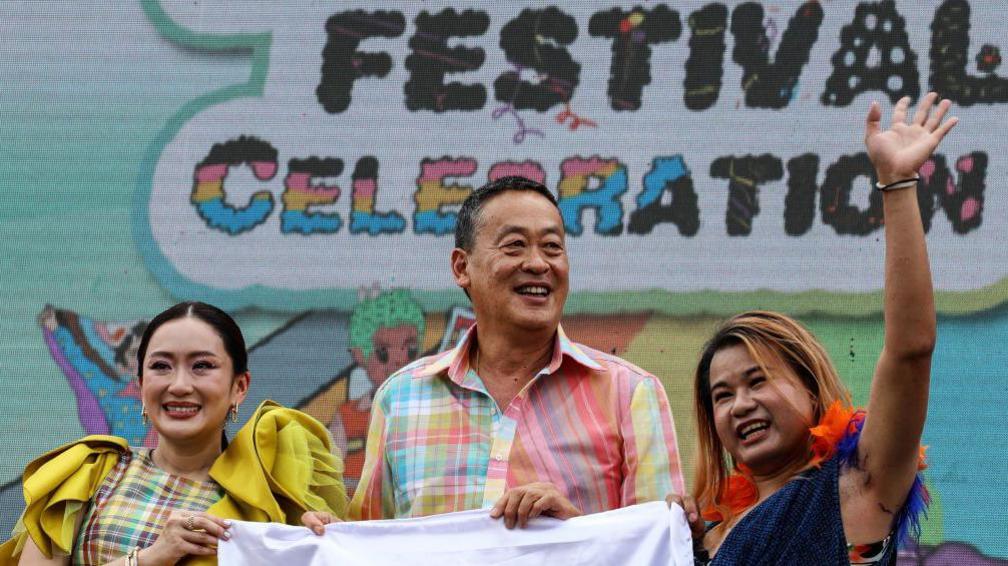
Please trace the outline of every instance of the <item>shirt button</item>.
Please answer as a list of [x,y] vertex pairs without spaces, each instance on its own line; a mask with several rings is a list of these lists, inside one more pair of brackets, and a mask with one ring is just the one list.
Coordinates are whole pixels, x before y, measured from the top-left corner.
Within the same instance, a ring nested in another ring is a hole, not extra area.
[[495,460],[496,460],[499,462],[503,460],[503,456],[499,454],[495,456]]

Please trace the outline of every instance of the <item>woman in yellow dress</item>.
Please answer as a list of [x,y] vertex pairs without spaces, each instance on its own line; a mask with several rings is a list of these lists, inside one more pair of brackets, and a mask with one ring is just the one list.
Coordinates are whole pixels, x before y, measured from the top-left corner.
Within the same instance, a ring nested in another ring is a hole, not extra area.
[[139,381],[144,414],[157,434],[157,447],[152,449],[130,447],[122,437],[91,435],[38,458],[25,469],[23,480],[26,508],[9,541],[0,547],[0,563],[28,565],[120,565],[215,564],[217,542],[228,539],[230,519],[312,525],[315,529],[344,515],[347,500],[342,478],[342,462],[332,455],[329,436],[323,425],[303,413],[265,401],[229,444],[223,432],[227,419],[237,420],[238,408],[246,396],[250,382],[244,338],[234,320],[223,311],[205,303],[185,301],[157,315],[145,329],[137,352]]

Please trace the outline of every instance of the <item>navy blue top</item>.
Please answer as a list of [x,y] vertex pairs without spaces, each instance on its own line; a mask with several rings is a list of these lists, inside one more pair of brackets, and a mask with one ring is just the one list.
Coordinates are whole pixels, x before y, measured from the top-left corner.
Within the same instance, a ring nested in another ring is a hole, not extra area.
[[[849,565],[849,555],[841,516],[838,483],[842,458],[835,456],[822,464],[821,468],[809,470],[786,484],[774,494],[753,509],[734,526],[719,548],[711,564],[716,565]],[[895,545],[888,545],[887,556],[877,563],[888,564],[895,553]]]

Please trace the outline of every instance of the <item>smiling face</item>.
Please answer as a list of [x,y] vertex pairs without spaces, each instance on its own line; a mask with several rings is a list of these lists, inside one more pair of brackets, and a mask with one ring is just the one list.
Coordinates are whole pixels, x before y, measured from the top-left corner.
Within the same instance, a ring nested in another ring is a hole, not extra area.
[[719,349],[710,363],[710,391],[716,432],[725,450],[729,452],[736,462],[746,465],[757,475],[771,475],[808,458],[809,427],[814,424],[814,404],[810,393],[788,365],[771,357],[767,361],[772,377],[767,375],[756,362],[744,344],[736,344]]
[[557,209],[547,198],[535,192],[510,190],[498,194],[486,201],[480,212],[472,251],[455,248],[452,255],[453,272],[458,285],[469,292],[480,328],[492,327],[507,331],[556,331],[568,292],[568,261],[565,243],[563,222]]
[[221,432],[231,406],[239,404],[244,400],[249,382],[248,372],[235,376],[234,367],[221,338],[211,326],[197,318],[188,316],[164,322],[152,335],[144,357],[140,382],[142,400],[152,425],[158,433],[160,442],[172,442],[219,443]]

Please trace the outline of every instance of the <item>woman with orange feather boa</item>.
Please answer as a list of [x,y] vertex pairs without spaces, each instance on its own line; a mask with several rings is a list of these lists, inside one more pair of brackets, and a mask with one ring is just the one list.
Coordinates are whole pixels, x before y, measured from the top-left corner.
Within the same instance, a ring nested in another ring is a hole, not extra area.
[[853,409],[851,398],[824,349],[810,332],[788,316],[764,311],[747,312],[727,320],[705,346],[695,376],[695,408],[698,420],[699,454],[693,497],[669,497],[685,507],[694,535],[698,564],[894,564],[896,548],[909,531],[919,530],[918,516],[929,500],[918,471],[924,467],[920,441],[927,411],[931,358],[936,338],[936,316],[924,234],[917,199],[917,172],[957,120],[942,121],[951,104],[931,93],[922,100],[912,119],[907,123],[909,97],[897,102],[890,129],[882,130],[880,106],[873,102],[867,116],[865,143],[882,191],[885,225],[884,346],[876,367],[867,411]]

